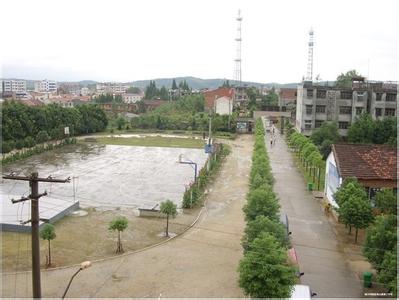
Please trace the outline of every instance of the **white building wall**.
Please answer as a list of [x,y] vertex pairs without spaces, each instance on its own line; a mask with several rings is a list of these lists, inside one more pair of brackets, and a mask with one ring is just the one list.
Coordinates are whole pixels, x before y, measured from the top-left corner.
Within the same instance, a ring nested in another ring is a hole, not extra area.
[[303,92],[304,90],[303,86],[299,85],[298,84],[297,91],[297,95],[296,114],[296,119],[295,128],[296,128],[298,132],[302,132],[303,122],[303,118],[302,114],[303,108],[303,101],[304,94]]
[[26,81],[20,80],[4,80],[2,83],[2,88],[4,92],[10,92],[25,93],[26,91]]
[[224,115],[231,115],[232,111],[233,104],[233,100],[227,97],[222,97],[215,100],[215,111],[217,114]]
[[333,152],[331,152],[328,157],[326,161],[326,167],[325,182],[324,193],[327,199],[332,206],[337,207],[339,207],[338,206],[334,199],[333,195],[338,189],[342,183],[342,178],[340,177]]

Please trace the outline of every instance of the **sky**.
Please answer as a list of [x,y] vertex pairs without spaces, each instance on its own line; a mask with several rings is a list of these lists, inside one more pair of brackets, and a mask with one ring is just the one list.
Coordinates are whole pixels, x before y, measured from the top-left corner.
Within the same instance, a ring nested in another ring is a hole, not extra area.
[[397,13],[399,9],[399,1],[393,0],[351,0],[300,1],[276,0],[114,0],[2,0],[2,14],[0,21],[2,40],[0,50],[1,78],[46,79],[61,81],[94,80],[99,81],[130,81],[147,79],[192,76],[205,79],[214,78],[233,78],[236,52],[237,14],[240,8],[242,16],[242,81],[290,83],[301,81],[307,70],[308,45],[308,33],[311,26],[314,31],[314,78],[318,75],[321,80],[333,80],[342,72],[355,69],[371,80],[398,81],[398,28]]

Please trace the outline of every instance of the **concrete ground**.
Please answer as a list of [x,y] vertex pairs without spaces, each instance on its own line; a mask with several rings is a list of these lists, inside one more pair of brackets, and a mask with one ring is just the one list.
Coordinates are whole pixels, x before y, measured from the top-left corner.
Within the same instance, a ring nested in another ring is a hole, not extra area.
[[300,269],[305,275],[301,277],[302,284],[309,285],[312,290],[317,293],[317,297],[330,298],[340,297],[345,298],[363,297],[362,283],[348,265],[342,247],[337,238],[332,226],[322,211],[319,202],[313,198],[312,193],[306,190],[306,185],[302,176],[295,166],[292,155],[282,137],[276,132],[276,141],[271,148],[270,141],[270,134],[266,133],[266,144],[275,181],[274,189],[280,200],[282,211],[288,215],[292,237],[292,241],[297,253]]
[[[176,238],[160,246],[136,253],[96,262],[88,269],[77,275],[68,293],[68,297],[223,297],[244,297],[242,291],[238,285],[238,263],[242,256],[242,249],[240,243],[245,223],[242,211],[247,191],[248,176],[250,168],[253,143],[253,137],[249,135],[241,135],[235,141],[231,142],[232,152],[227,158],[221,169],[220,174],[210,189],[204,212],[196,225],[182,236]],[[77,269],[76,266],[42,272],[42,297],[60,297],[71,277]],[[16,274],[1,274],[1,297],[31,297],[31,281],[29,271]]]

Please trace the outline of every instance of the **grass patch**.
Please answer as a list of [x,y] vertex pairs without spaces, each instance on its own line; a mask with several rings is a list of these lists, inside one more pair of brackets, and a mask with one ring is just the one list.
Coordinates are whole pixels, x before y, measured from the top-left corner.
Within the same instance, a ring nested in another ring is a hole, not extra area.
[[[202,137],[203,133],[202,131],[179,130],[170,130],[148,129],[134,128],[128,129],[118,130],[114,128],[112,134],[110,129],[104,131],[91,134],[92,135],[96,135],[113,134],[118,135],[118,134],[141,133],[147,134],[160,133],[165,134],[182,135],[195,136]],[[211,134],[214,138],[234,140],[238,135],[235,133],[218,131]],[[206,129],[206,135],[209,133]]]
[[102,137],[96,138],[97,142],[101,144],[117,145],[136,146],[159,147],[189,148],[204,148],[204,142],[202,139],[186,138],[167,137],[155,136],[147,136],[145,137],[131,137],[127,138],[121,137]]

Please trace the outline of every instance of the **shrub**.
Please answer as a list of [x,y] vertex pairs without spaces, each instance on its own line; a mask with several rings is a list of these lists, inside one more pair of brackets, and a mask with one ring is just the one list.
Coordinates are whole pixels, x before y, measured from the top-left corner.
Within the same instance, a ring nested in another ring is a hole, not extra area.
[[50,138],[47,132],[47,131],[42,130],[44,131],[41,131],[37,134],[36,139],[37,143],[42,143],[47,142]]

